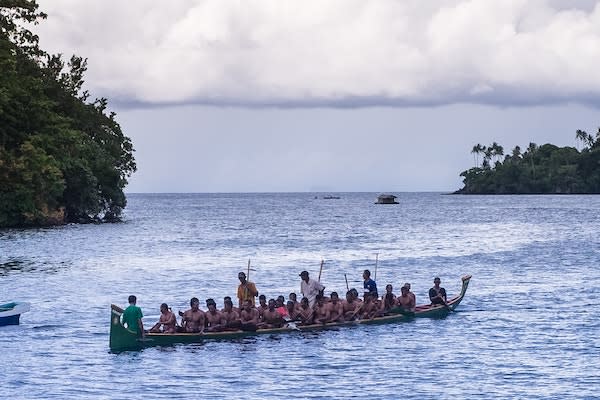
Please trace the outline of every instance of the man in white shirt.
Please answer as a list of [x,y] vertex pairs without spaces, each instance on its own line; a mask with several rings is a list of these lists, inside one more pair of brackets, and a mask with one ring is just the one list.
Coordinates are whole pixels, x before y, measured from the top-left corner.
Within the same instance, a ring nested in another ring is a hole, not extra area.
[[320,293],[324,291],[325,287],[318,282],[309,278],[309,274],[307,271],[303,271],[298,275],[302,278],[301,287],[301,292],[304,297],[308,298],[309,302],[309,306],[312,308],[314,305],[316,300],[316,296]]

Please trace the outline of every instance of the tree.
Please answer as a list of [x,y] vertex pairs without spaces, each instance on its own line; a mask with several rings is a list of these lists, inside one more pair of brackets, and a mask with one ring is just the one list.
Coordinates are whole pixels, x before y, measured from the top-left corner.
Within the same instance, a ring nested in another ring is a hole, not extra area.
[[478,167],[479,165],[479,155],[483,153],[485,148],[480,144],[479,143],[473,147],[471,152],[474,156],[475,167]]
[[585,131],[578,129],[577,128],[575,138],[584,146],[587,141],[588,134]]
[[[551,193],[600,193],[600,147],[596,138],[591,147],[581,152],[572,147],[560,147],[547,143],[539,146],[532,142],[522,155],[520,146],[515,146],[511,156],[506,156],[504,160],[496,162],[494,168],[490,168],[488,163],[491,156],[504,152],[496,142],[487,149],[482,168],[472,168],[459,174],[463,179],[464,187],[456,193],[475,194],[487,194],[530,193],[534,194]],[[585,139],[589,145],[589,135],[581,130],[580,137]]]
[[516,145],[512,151],[512,157],[515,158],[520,158],[521,156],[521,150],[520,146]]
[[132,142],[123,133],[113,113],[107,113],[107,99],[97,99],[88,103],[89,94],[82,90],[87,63],[84,58],[73,56],[66,64],[59,55],[49,55],[39,48],[37,37],[23,26],[45,19],[45,14],[41,13],[35,0],[4,0],[0,5],[0,140],[0,226],[40,225],[67,222],[88,222],[98,220],[117,220],[127,202],[123,190],[129,177],[136,170]]

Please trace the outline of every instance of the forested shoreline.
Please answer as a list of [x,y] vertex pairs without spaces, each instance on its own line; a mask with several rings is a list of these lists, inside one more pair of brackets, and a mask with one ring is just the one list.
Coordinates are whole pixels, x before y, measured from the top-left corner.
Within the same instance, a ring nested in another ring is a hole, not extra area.
[[89,92],[82,90],[87,61],[74,55],[66,64],[61,55],[50,55],[38,47],[38,37],[26,27],[46,18],[45,13],[38,11],[37,1],[13,0],[2,2],[0,6],[0,110],[0,227],[14,227],[52,225],[70,222],[118,221],[126,202],[123,190],[128,179],[136,169],[131,140],[123,134],[114,113],[107,111],[107,99],[102,98],[89,101]]
[[575,136],[582,147],[581,151],[573,147],[559,147],[549,143],[539,146],[532,142],[523,153],[518,145],[509,154],[505,155],[503,147],[495,142],[488,147],[477,144],[470,151],[474,155],[475,167],[462,172],[464,187],[454,193],[456,194],[600,194],[600,127],[595,137],[582,130],[577,130]]

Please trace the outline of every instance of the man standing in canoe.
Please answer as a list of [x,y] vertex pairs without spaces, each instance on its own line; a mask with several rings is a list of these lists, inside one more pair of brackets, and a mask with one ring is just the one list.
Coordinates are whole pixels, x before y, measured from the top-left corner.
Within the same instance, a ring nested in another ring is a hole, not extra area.
[[430,300],[432,305],[439,304],[447,306],[447,299],[446,290],[442,287],[440,287],[441,279],[438,277],[434,277],[434,286],[429,290],[429,294]]
[[238,277],[240,281],[240,285],[238,287],[237,292],[237,296],[239,300],[239,306],[241,309],[245,300],[250,300],[253,307],[255,304],[255,297],[258,296],[258,291],[254,283],[246,280],[246,274],[243,272],[239,272]]
[[378,294],[376,282],[370,277],[371,275],[370,271],[366,268],[363,273],[364,285],[364,297],[366,300],[367,296],[371,296],[374,300],[378,298]]
[[325,288],[320,282],[314,280],[309,278],[309,274],[307,271],[303,271],[298,275],[302,278],[301,287],[301,292],[304,297],[308,298],[309,302],[309,306],[312,308],[314,306],[317,295],[323,292]]
[[129,305],[124,311],[122,315],[123,320],[123,324],[131,331],[135,332],[143,338],[144,336],[144,331],[143,324],[142,320],[143,316],[141,308],[136,306],[137,297],[131,294],[128,298]]

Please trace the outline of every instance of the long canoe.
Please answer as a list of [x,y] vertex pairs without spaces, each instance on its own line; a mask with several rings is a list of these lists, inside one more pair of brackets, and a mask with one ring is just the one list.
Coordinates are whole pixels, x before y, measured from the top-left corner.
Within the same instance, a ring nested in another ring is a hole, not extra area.
[[30,304],[25,302],[9,302],[11,303],[0,304],[0,326],[11,325],[18,325],[19,323],[21,314],[30,310]]
[[199,343],[209,340],[226,340],[258,335],[269,334],[288,333],[302,331],[312,331],[361,324],[385,324],[406,321],[416,318],[443,318],[456,309],[464,297],[472,275],[462,276],[462,286],[459,294],[447,302],[448,306],[442,305],[420,305],[416,307],[414,313],[397,313],[371,319],[354,320],[354,321],[307,325],[285,326],[280,328],[260,329],[253,331],[245,331],[239,330],[231,331],[196,333],[176,333],[172,334],[162,333],[146,333],[144,340],[135,332],[129,330],[122,324],[121,319],[123,309],[113,304],[111,306],[111,314],[110,337],[109,343],[111,351],[139,350],[146,347],[155,346],[166,346],[177,344]]

